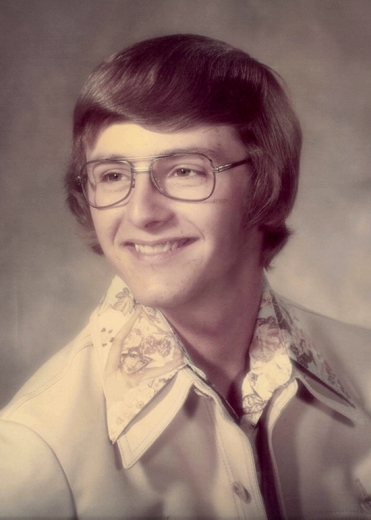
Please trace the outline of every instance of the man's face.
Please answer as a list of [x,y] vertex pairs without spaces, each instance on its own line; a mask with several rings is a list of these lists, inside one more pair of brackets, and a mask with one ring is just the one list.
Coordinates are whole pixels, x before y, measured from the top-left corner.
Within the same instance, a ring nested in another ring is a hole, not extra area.
[[[132,291],[136,300],[148,306],[154,306],[164,309],[204,302],[241,287],[241,283],[254,271],[260,270],[261,235],[256,229],[246,230],[243,225],[243,218],[246,213],[246,196],[250,188],[250,178],[248,165],[242,165],[227,171],[216,173],[216,186],[213,195],[203,202],[187,202],[170,199],[159,193],[152,183],[148,173],[136,174],[135,185],[128,199],[114,207],[102,209],[91,208],[92,216],[98,238],[105,255]],[[134,124],[122,123],[111,125],[100,133],[93,148],[88,153],[88,160],[112,157],[141,157],[135,164],[136,169],[146,169],[151,160],[142,158],[182,152],[199,152],[208,156],[216,167],[246,158],[246,153],[233,128],[225,126],[211,127],[197,127],[189,130],[167,133],[153,131]]]

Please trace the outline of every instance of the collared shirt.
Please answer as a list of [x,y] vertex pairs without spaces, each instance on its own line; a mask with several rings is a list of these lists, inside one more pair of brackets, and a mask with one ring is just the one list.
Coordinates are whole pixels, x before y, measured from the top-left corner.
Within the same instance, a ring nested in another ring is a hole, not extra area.
[[249,351],[250,360],[249,369],[242,382],[243,416],[238,419],[225,401],[207,380],[205,374],[192,362],[176,333],[159,310],[138,304],[120,279],[116,277],[91,320],[93,341],[98,351],[103,369],[103,385],[106,401],[107,429],[112,444],[117,445],[134,497],[136,493],[150,503],[161,503],[162,512],[160,516],[188,518],[255,518],[264,519],[268,517],[280,518],[276,486],[266,438],[261,435],[260,421],[269,403],[270,413],[266,420],[266,428],[271,430],[283,410],[296,393],[299,379],[307,386],[306,374],[311,375],[338,396],[340,410],[352,407],[349,396],[328,363],[314,347],[294,315],[287,310],[265,281],[255,329]]
[[[107,422],[110,439],[114,444],[120,435],[155,397],[181,371],[187,369],[197,376],[195,380],[208,384],[205,374],[191,360],[177,334],[160,311],[137,303],[126,285],[117,276],[97,309],[98,331],[94,341],[100,346],[105,374],[105,394],[107,402]],[[309,372],[349,402],[350,397],[329,365],[311,343],[295,316],[288,313],[265,279],[260,306],[252,341],[249,350],[249,370],[242,381],[243,420],[248,422],[252,427],[256,426],[267,404],[275,392],[291,382],[297,373],[294,367],[300,367]]]

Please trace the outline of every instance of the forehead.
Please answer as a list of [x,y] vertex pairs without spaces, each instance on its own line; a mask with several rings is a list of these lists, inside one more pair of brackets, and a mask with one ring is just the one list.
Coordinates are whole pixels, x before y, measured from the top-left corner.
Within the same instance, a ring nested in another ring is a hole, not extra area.
[[87,160],[92,160],[100,158],[119,157],[147,157],[185,152],[198,152],[203,153],[216,161],[231,161],[243,158],[245,148],[235,129],[229,126],[200,126],[180,131],[165,132],[158,129],[150,129],[131,123],[121,123],[110,125],[99,133],[93,146],[87,150]]

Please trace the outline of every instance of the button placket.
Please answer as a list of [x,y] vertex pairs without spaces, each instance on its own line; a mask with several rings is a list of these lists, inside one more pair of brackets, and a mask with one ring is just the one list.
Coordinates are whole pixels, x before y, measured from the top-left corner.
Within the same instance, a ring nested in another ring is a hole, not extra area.
[[205,402],[211,417],[215,417],[215,421],[216,437],[220,455],[223,461],[226,472],[225,476],[229,481],[230,495],[236,508],[236,511],[233,517],[239,519],[252,517],[261,518],[266,518],[266,513],[258,482],[255,465],[254,457],[250,441],[236,421],[230,414],[220,396],[211,389],[205,382],[197,381],[194,385],[195,394],[205,398]]
[[217,423],[219,427],[217,428],[219,445],[224,455],[224,458],[228,472],[230,491],[234,498],[236,507],[238,511],[236,518],[257,518],[266,519],[266,512],[259,486],[251,444],[246,435],[230,416],[226,417],[227,412],[220,406],[216,410]]

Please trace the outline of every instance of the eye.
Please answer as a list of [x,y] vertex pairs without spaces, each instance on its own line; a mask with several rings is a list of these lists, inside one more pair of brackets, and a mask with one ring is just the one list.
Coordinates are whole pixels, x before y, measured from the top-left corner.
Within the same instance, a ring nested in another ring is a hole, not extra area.
[[196,168],[192,166],[179,166],[175,168],[174,168],[170,174],[170,176],[181,178],[187,178],[207,175],[207,173],[204,169],[200,168]]
[[128,179],[127,178],[127,175],[125,175],[119,172],[111,171],[110,172],[104,173],[101,177],[100,182],[117,182]]
[[118,169],[114,169],[106,170],[106,169],[99,173],[99,183],[109,184],[126,183],[130,182],[131,177],[130,172],[125,171],[121,171]]
[[188,168],[180,167],[182,168],[178,168],[174,171],[173,171],[172,175],[176,177],[186,177],[194,175],[195,173],[192,169]]

